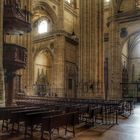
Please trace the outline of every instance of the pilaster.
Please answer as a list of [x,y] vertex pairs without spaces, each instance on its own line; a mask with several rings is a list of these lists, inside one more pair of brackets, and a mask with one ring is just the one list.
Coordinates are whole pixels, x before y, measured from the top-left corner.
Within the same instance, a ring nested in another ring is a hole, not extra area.
[[5,98],[4,83],[4,76],[3,61],[3,0],[1,0],[0,3],[0,106],[4,106],[5,104]]
[[58,15],[58,24],[57,29],[59,30],[63,30],[64,28],[64,0],[60,0],[59,10]]
[[57,93],[58,97],[64,97],[65,95],[64,90],[65,92],[64,86],[65,88],[65,76],[64,74],[65,70],[65,66],[64,68],[65,64],[65,36],[61,35],[62,36],[56,36],[56,43],[54,59],[54,72],[53,70],[54,75],[53,78],[54,76],[53,80],[54,78],[53,88],[54,90],[57,89],[57,91],[53,91]]

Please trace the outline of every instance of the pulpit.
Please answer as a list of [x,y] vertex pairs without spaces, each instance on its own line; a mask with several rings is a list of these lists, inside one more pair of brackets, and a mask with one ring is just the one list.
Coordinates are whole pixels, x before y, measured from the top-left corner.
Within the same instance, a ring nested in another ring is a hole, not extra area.
[[7,34],[11,34],[16,35],[21,34],[19,35],[26,33],[31,32],[31,28],[30,17],[31,14],[30,13],[27,9],[26,6],[22,10],[21,4],[19,0],[18,1],[16,0],[4,0],[4,32]]
[[[8,43],[4,40],[3,55],[3,61],[5,73],[5,84],[6,90],[6,105],[8,105],[8,106],[13,104],[14,92],[14,79],[16,75],[16,71],[25,68],[27,63],[27,51],[26,46],[20,46],[16,44]],[[4,0],[4,15],[3,19],[4,25],[3,23],[4,29],[4,37],[5,39],[7,35],[23,35],[23,34],[31,32],[31,24],[30,19],[31,13],[27,10],[27,6],[25,6],[21,5],[21,1],[19,0]]]

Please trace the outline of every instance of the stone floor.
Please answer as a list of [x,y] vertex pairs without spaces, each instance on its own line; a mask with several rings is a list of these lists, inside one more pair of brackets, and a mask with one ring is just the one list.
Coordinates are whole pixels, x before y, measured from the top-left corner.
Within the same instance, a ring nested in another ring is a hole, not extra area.
[[[88,129],[84,127],[81,127],[76,129],[76,135],[73,139],[71,135],[66,136],[65,138],[63,130],[60,135],[61,137],[58,138],[58,136],[54,136],[53,139],[62,140],[60,139],[67,140],[140,140],[140,105],[137,105],[135,109],[133,114],[127,119],[120,118],[119,123],[119,125],[116,125],[110,128],[111,127],[103,126],[99,126],[95,128],[92,128]],[[21,133],[21,134],[16,135],[12,135],[4,134],[0,133],[0,140],[24,140],[24,136],[22,132]],[[36,132],[33,140],[39,140],[40,138],[40,133],[38,132]]]

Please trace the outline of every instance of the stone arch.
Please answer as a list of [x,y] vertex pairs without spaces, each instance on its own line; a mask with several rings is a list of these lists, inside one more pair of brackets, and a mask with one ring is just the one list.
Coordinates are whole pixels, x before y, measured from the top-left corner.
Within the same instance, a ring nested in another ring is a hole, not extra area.
[[[55,12],[47,2],[41,1],[39,1],[35,3],[33,7],[33,11],[38,10],[36,9],[41,9],[47,12],[50,17],[51,18],[53,23],[56,24],[57,24],[57,16]],[[38,19],[37,18],[37,20],[38,20]],[[35,22],[35,21],[34,20],[34,22]]]
[[140,33],[140,28],[139,23],[140,25],[140,20],[136,21],[138,22],[133,22],[129,24],[124,25],[125,27],[126,28],[127,28],[128,35],[126,35],[128,36],[122,39],[120,39],[121,48],[122,47],[123,47],[127,40],[132,36],[136,34]]
[[[132,33],[128,35],[127,38],[124,39],[122,45],[121,49],[121,53],[123,54],[123,50],[126,50],[126,48],[128,53],[127,56],[127,61],[126,59],[127,66],[126,68],[128,69],[129,81],[134,81],[134,78],[136,81],[138,73],[139,61],[138,59],[130,59],[133,58],[139,58],[140,54],[139,56],[139,50],[140,50],[139,46],[140,42],[140,27],[136,32],[134,29],[134,32],[130,32]],[[137,69],[135,69],[135,77],[133,73],[134,73],[133,66],[133,65],[135,64],[137,65]],[[122,58],[122,64],[124,60],[123,59],[123,55]],[[121,68],[123,71],[123,64]],[[129,43],[129,44],[126,43],[130,42]]]
[[[128,49],[130,49],[128,53],[128,57],[130,55],[129,52],[133,50],[135,46],[138,46],[135,44],[140,42],[140,30],[138,31],[137,31],[131,34],[126,38],[124,40],[122,44],[121,45],[121,53],[122,53],[124,48],[126,44],[129,40],[130,39],[134,36],[133,41],[132,39],[131,43],[129,47],[132,47]],[[128,46],[127,45],[127,47],[128,47]]]
[[[123,51],[127,49],[129,49],[127,44],[129,40],[131,38],[134,36],[140,36],[140,25],[139,27],[140,20],[135,22],[129,23],[127,23],[124,25],[119,26],[122,27],[122,26],[126,28],[127,28],[128,35],[124,38],[120,38],[119,41],[120,45],[119,49],[121,60],[122,61],[121,64],[121,71],[123,68],[123,62],[124,64],[123,60],[123,56],[121,55],[123,55]],[[127,58],[128,56],[129,58],[130,53],[129,55],[130,50],[128,50]],[[131,49],[132,51],[133,47],[133,45]],[[126,66],[127,64],[128,60],[127,62],[126,60]],[[125,48],[126,46],[127,45],[127,48]]]
[[139,30],[134,32],[130,34],[124,39],[123,40],[121,44],[122,48],[120,49],[123,49],[123,47],[125,44],[129,39],[130,38],[136,34],[140,34],[140,28]]
[[47,95],[50,91],[51,85],[53,81],[52,80],[53,64],[53,60],[52,53],[48,50],[50,49],[46,48],[38,47],[38,48],[35,54],[34,55],[34,72],[33,70],[34,76],[34,85],[35,89],[34,94],[37,95]]
[[48,47],[52,44],[43,44],[45,45],[41,45],[35,49],[33,57],[34,60],[40,51],[41,52],[48,51],[52,57],[53,60],[54,56],[54,55],[50,47]]

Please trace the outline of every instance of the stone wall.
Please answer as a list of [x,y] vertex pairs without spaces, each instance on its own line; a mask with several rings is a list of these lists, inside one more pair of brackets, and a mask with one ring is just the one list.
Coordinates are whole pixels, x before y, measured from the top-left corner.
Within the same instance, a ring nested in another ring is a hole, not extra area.
[[[109,81],[107,81],[109,86],[108,99],[116,99],[121,98],[121,89],[120,85],[122,78],[122,69],[126,60],[125,65],[127,65],[128,57],[126,53],[127,49],[123,48],[124,45],[132,34],[140,30],[139,26],[140,16],[134,17],[135,14],[131,15],[131,11],[135,11],[135,0],[123,0],[121,4],[118,2],[122,1],[110,1],[108,8],[104,9],[104,5],[103,0],[76,0],[76,6],[70,5],[63,0],[28,0],[28,9],[33,13],[32,20],[34,26],[36,22],[36,21],[42,17],[46,16],[47,18],[49,15],[52,24],[51,29],[48,33],[43,36],[38,35],[36,31],[34,33],[34,27],[33,25],[33,33],[20,36],[7,36],[6,41],[10,43],[16,43],[27,48],[28,50],[28,63],[26,69],[18,71],[18,74],[22,75],[22,79],[21,84],[23,89],[27,85],[27,91],[30,96],[33,92],[34,76],[34,64],[36,55],[42,51],[48,51],[52,56],[52,61],[53,69],[52,76],[52,81],[51,85],[53,89],[61,89],[59,96],[70,96],[74,97],[76,96],[86,98],[104,98],[104,62],[105,58],[108,58],[108,66]],[[0,38],[0,84],[0,97],[4,97],[4,83],[2,57],[3,36],[1,33]],[[71,92],[66,93],[65,89],[68,89],[68,80],[70,80],[73,79],[75,83],[76,89],[78,94],[76,95]],[[74,39],[71,35],[73,31],[78,38],[80,34],[80,46],[73,44]],[[117,19],[116,15],[118,13],[120,17],[122,12],[127,17],[128,21],[119,21],[122,19]],[[120,36],[122,27],[128,29],[128,35],[124,37]],[[4,1],[0,1],[0,15],[1,21],[3,16],[2,9],[3,9],[2,2]],[[3,33],[2,22],[0,22],[0,32]],[[67,36],[72,42],[67,41],[66,38]],[[133,63],[140,64],[133,59]],[[25,5],[24,1],[22,1],[22,5]],[[3,99],[0,98],[3,103],[4,99]],[[80,18],[79,15],[79,10],[80,12]],[[137,71],[139,68],[137,66]],[[74,76],[76,77],[74,80]]]
[[[37,54],[43,51],[45,51],[51,54],[52,58],[52,67],[51,76],[50,87],[52,91],[50,92],[56,92],[56,88],[59,96],[65,96],[66,94],[66,79],[67,81],[66,74],[66,65],[69,65],[74,63],[74,66],[77,65],[77,49],[76,49],[74,44],[70,42],[67,42],[66,39],[68,36],[68,40],[74,40],[69,38],[73,37],[71,35],[73,31],[74,31],[77,36],[78,34],[79,28],[77,28],[79,23],[78,10],[64,1],[65,0],[55,1],[56,0],[42,1],[44,2],[43,6],[44,6],[43,12],[42,13],[42,9],[37,6],[41,5],[39,1],[34,0],[33,7],[34,7],[33,14],[33,22],[37,21],[39,18],[44,17],[46,16],[52,20],[52,25],[49,25],[53,28],[46,33],[46,34],[42,35],[37,33],[33,34],[33,39],[32,52],[33,58],[32,63],[30,67],[32,66],[32,70],[33,78],[32,80],[34,85],[35,80],[34,77],[34,61]],[[38,18],[36,13],[40,15]],[[44,9],[46,5],[47,9]],[[47,10],[50,9],[49,11]]]

